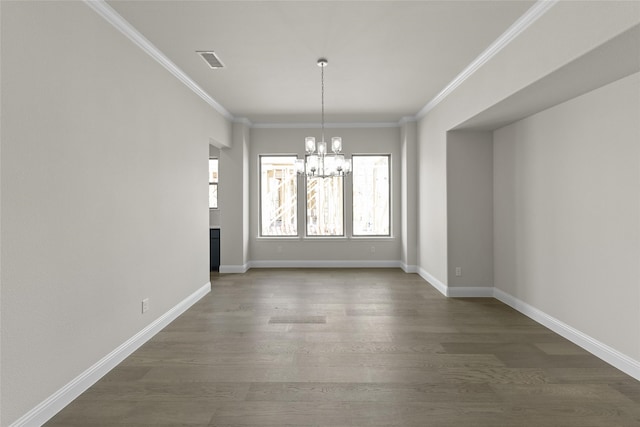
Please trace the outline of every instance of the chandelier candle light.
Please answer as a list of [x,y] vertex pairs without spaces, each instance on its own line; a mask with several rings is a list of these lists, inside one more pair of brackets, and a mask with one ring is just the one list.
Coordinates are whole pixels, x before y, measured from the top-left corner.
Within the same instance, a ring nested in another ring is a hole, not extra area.
[[296,159],[295,166],[298,174],[313,177],[325,178],[329,177],[344,176],[351,172],[351,159],[345,159],[344,154],[341,154],[342,148],[342,141],[341,137],[331,137],[331,148],[332,154],[327,153],[327,143],[325,142],[324,127],[324,69],[328,63],[327,59],[321,58],[317,60],[317,64],[321,69],[321,96],[322,104],[321,127],[322,131],[321,136],[321,141],[316,143],[315,137],[305,137],[305,150],[306,154],[305,159]]

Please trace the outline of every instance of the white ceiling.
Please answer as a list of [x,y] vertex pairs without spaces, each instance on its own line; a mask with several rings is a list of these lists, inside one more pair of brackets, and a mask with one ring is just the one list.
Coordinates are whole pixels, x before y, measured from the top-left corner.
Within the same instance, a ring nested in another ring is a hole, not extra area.
[[[326,122],[396,122],[403,117],[414,115],[533,5],[534,1],[477,1],[108,1],[112,7],[210,95],[236,117],[245,117],[254,123],[314,122],[320,118],[320,70],[315,63],[320,56],[330,61],[325,71]],[[220,70],[211,70],[195,51],[214,50],[226,67]]]

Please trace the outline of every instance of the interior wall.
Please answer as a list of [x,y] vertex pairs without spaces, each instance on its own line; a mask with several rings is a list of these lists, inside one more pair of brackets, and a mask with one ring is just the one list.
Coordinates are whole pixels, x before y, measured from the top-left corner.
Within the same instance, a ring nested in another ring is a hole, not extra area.
[[[1,311],[1,426],[8,426],[183,300],[208,283],[207,155],[210,138],[219,138],[228,131],[216,112],[82,2],[2,2],[1,89],[1,258],[2,268]],[[149,311],[141,314],[141,300],[149,297]]]
[[[2,227],[2,174],[0,170],[0,364],[2,361],[2,341],[1,331],[3,331],[2,317],[2,293],[3,295],[2,288],[3,288],[2,281],[2,235],[1,231]],[[2,123],[2,102],[0,102],[0,166],[2,163],[2,143],[3,138]],[[0,426],[3,426],[2,405],[2,388],[1,384],[2,380],[2,372],[0,366]],[[0,82],[2,82],[2,61],[1,48],[3,40],[1,28],[0,29]],[[2,5],[0,2],[0,26],[2,21]],[[1,93],[1,86],[0,91]]]
[[251,130],[246,123],[242,127],[242,136],[241,140],[242,144],[242,201],[243,205],[242,214],[242,241],[243,261],[246,265],[250,259],[250,216],[251,212],[250,207],[250,188],[251,184],[250,177],[250,156]]
[[246,160],[248,156],[248,147],[250,132],[248,125],[242,122],[235,122],[233,126],[232,138],[233,142],[232,147],[220,149],[220,175],[219,202],[221,213],[220,225],[221,247],[221,260],[220,271],[224,273],[241,272],[247,270],[248,255],[246,242],[248,238],[246,211],[250,210],[246,202],[248,191],[248,183],[246,167]]
[[446,134],[447,128],[442,128],[438,123],[438,111],[432,111],[423,119],[418,122],[418,210],[419,214],[418,225],[418,271],[423,276],[428,275],[434,279],[446,284],[448,280],[447,269],[447,214],[446,191]]
[[418,179],[417,156],[417,124],[415,120],[407,120],[402,123],[400,128],[401,144],[401,249],[401,261],[404,265],[404,270],[415,272],[417,267],[417,228],[418,214],[417,207]]
[[[640,16],[640,2],[618,2],[595,1],[591,2],[559,2],[501,50],[418,121],[419,201],[418,271],[424,276],[446,286],[450,279],[448,272],[448,218],[451,214],[447,209],[447,132],[465,121],[523,89],[637,24]],[[474,209],[470,204],[463,209]]]
[[448,286],[481,287],[493,287],[493,133],[486,131],[450,131],[447,135],[447,197],[448,255]]
[[636,74],[495,131],[495,286],[630,357],[640,361],[640,186],[640,96],[640,74]]
[[[348,158],[353,154],[391,154],[391,189],[392,205],[391,219],[392,237],[352,238],[304,238],[305,226],[304,209],[299,209],[298,218],[299,238],[288,238],[259,237],[259,154],[295,154],[301,159],[304,155],[304,136],[320,136],[320,129],[290,129],[252,128],[249,164],[250,178],[250,250],[252,263],[272,265],[310,265],[314,263],[329,261],[375,262],[390,261],[397,263],[401,258],[400,199],[400,132],[398,127],[385,127],[383,128],[348,128],[326,129],[325,133],[328,138],[340,135],[343,139],[343,152]],[[350,237],[351,205],[350,176],[345,179],[345,231]],[[298,200],[304,200],[303,184],[301,179],[298,184]]]

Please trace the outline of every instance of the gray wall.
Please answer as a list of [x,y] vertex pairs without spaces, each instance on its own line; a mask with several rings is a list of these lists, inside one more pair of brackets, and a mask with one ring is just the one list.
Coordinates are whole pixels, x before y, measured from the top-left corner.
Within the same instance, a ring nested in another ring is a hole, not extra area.
[[[448,286],[482,287],[493,286],[493,133],[486,131],[450,131],[447,135],[447,176],[448,248]],[[460,275],[455,274],[458,267]]]
[[[355,153],[391,154],[392,214],[392,238],[355,238],[339,239],[333,238],[317,239],[306,239],[302,237],[295,239],[259,238],[259,185],[258,158],[259,154],[297,154],[301,159],[304,154],[304,136],[320,136],[320,129],[275,129],[253,128],[251,134],[249,167],[250,173],[250,250],[252,263],[275,265],[311,265],[315,262],[332,261],[349,261],[375,264],[384,261],[393,261],[397,264],[401,258],[400,245],[401,238],[400,183],[400,132],[398,127],[385,127],[381,128],[326,129],[326,137],[342,136],[344,153],[348,156]],[[350,176],[345,183],[345,229],[349,237],[351,226],[351,205]],[[303,237],[305,228],[301,212],[299,216],[299,233]],[[304,200],[303,185],[299,185],[298,200]],[[375,247],[375,252],[371,252],[371,247]],[[279,245],[282,251],[276,250]]]
[[640,360],[640,190],[640,74],[635,74],[511,125],[495,131],[494,161],[495,173],[495,286],[636,360]]
[[219,201],[221,213],[220,223],[221,229],[221,260],[220,271],[224,273],[237,273],[247,271],[249,258],[249,206],[248,201],[249,195],[248,160],[249,156],[250,128],[244,123],[238,122],[233,124],[233,143],[231,147],[220,150],[220,176]]
[[[210,139],[222,140],[229,130],[219,115],[82,2],[2,2],[2,15],[1,234],[1,331],[2,426],[9,425],[208,282],[207,156]],[[150,299],[150,311],[141,315],[141,299]]]
[[[450,282],[448,251],[449,239],[447,181],[447,132],[553,72],[633,26],[639,24],[640,2],[558,2],[545,14],[481,67],[418,122],[418,186],[419,190],[418,211],[418,269],[423,276],[430,276],[445,286]],[[467,264],[474,261],[459,258],[456,262]],[[462,209],[473,209],[473,205],[469,204]],[[458,245],[465,245],[464,241],[457,241]]]
[[418,185],[417,138],[417,124],[415,120],[402,121],[400,129],[401,147],[401,165],[400,169],[401,177],[401,195],[400,199],[401,209],[401,260],[404,271],[409,271],[416,272],[417,266],[417,230],[418,214],[417,205]]

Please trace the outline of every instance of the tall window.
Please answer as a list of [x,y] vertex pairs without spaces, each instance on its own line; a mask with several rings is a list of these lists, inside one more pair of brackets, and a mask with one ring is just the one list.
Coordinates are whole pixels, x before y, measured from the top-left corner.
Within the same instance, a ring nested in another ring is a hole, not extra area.
[[209,209],[218,209],[218,158],[210,158],[209,161]]
[[390,155],[352,155],[353,205],[353,236],[390,236]]
[[298,234],[297,227],[297,176],[295,166],[296,156],[260,156],[260,224],[262,236],[294,236]]
[[317,178],[311,178],[307,177],[307,204],[306,208],[307,226],[307,236],[344,236],[344,231],[343,220],[344,216],[343,211],[344,200],[343,189],[343,177]]

